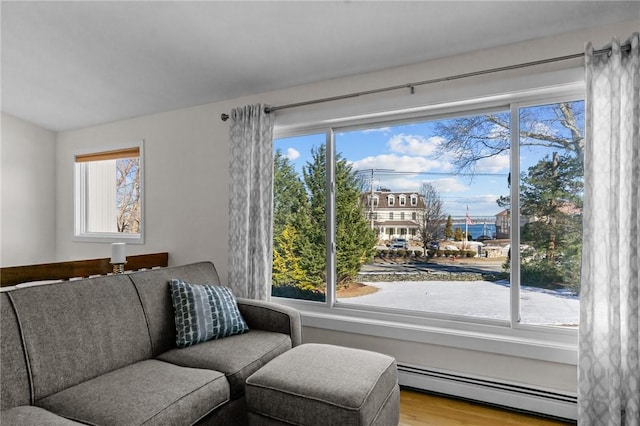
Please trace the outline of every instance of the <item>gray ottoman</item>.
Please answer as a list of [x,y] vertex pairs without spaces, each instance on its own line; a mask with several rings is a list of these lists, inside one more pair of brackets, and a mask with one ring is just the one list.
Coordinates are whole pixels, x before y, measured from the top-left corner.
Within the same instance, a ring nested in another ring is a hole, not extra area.
[[245,392],[250,425],[333,425],[337,426],[358,425],[375,425],[384,426],[397,425],[399,421],[399,387],[397,381],[397,369],[395,359],[379,353],[323,344],[304,344],[291,349],[271,361],[252,375],[246,381]]

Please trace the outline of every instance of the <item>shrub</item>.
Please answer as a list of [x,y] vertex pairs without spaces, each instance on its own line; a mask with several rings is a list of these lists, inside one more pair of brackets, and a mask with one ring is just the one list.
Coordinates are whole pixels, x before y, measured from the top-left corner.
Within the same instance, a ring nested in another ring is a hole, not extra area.
[[272,287],[272,296],[315,301],[323,302],[327,300],[323,289],[304,289],[294,285],[285,285],[278,287]]
[[547,263],[546,259],[538,259],[521,265],[521,281],[523,285],[542,288],[549,288],[553,289],[558,288],[565,287],[563,278],[563,270],[556,265]]
[[417,258],[422,257],[423,252],[421,251],[423,250],[414,250],[414,256]]

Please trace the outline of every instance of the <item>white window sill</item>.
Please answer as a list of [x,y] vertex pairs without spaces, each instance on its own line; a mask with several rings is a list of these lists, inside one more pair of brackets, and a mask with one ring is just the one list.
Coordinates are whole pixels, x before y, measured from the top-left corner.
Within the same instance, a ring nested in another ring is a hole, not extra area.
[[73,237],[73,241],[78,242],[87,242],[106,243],[125,242],[128,244],[144,244],[144,238],[142,234],[111,233],[86,233],[84,234],[76,235]]
[[577,330],[548,327],[520,326],[513,328],[504,323],[494,322],[464,322],[445,319],[411,316],[409,312],[402,314],[356,309],[352,307],[331,307],[321,304],[273,297],[274,302],[292,306],[301,312],[303,326],[405,341],[443,346],[572,365],[577,365]]

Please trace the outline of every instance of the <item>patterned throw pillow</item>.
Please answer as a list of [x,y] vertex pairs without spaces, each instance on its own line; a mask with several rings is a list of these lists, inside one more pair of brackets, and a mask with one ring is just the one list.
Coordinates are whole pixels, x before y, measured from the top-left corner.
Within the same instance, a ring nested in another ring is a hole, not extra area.
[[237,303],[229,288],[220,286],[191,284],[177,279],[171,279],[170,287],[175,316],[176,330],[176,345],[181,348],[210,340],[243,333],[249,331],[248,326],[238,310]]

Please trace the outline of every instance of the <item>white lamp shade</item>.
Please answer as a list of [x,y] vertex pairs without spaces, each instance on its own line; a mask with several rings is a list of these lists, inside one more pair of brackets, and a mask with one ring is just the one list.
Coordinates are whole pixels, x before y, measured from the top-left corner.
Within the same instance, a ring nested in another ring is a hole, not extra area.
[[116,264],[124,263],[126,262],[126,258],[125,251],[126,243],[112,243],[112,248],[111,263]]

